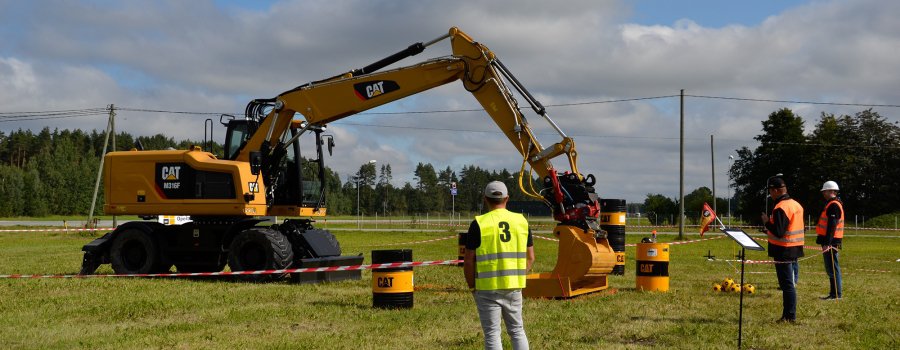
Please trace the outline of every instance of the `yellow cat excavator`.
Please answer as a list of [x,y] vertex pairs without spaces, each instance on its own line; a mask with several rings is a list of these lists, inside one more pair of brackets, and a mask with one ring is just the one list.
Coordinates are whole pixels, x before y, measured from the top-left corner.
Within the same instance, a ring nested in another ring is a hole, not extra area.
[[[362,256],[342,256],[339,244],[328,231],[314,228],[312,218],[325,216],[324,189],[325,171],[323,147],[331,153],[334,139],[324,133],[327,124],[381,105],[458,80],[471,92],[524,159],[518,182],[521,191],[550,205],[558,223],[553,232],[559,239],[558,263],[552,272],[528,275],[526,297],[570,297],[607,288],[607,277],[615,263],[615,255],[598,223],[599,207],[594,175],[583,176],[578,170],[575,143],[551,119],[544,108],[489,49],[454,27],[445,35],[425,43],[418,43],[365,67],[293,88],[273,98],[251,100],[242,119],[224,115],[220,120],[226,128],[224,157],[220,158],[197,147],[186,150],[135,150],[107,153],[104,167],[105,213],[116,215],[189,215],[193,221],[179,225],[164,225],[148,221],[128,222],[84,246],[82,274],[92,274],[100,264],[109,263],[116,273],[142,273],[168,271],[172,265],[184,272],[221,271],[227,263],[232,271],[278,269],[297,267],[350,265],[362,263]],[[537,114],[543,117],[559,134],[562,140],[545,148],[536,139],[508,86],[512,86]],[[399,68],[380,71],[387,66],[424,51],[426,47],[450,38],[453,54]],[[358,270],[293,277],[302,281],[328,281],[359,278]],[[303,158],[299,140],[304,136],[313,138],[315,158]],[[550,160],[564,154],[570,169],[559,174]],[[266,216],[305,217],[268,225]],[[530,177],[536,175],[542,180],[543,188],[535,189]]]

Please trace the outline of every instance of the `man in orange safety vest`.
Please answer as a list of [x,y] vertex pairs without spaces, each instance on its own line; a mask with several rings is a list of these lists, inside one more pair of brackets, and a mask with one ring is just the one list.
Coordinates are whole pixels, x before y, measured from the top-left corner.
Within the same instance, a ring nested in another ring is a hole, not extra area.
[[794,270],[798,258],[803,256],[804,234],[803,207],[788,195],[786,183],[780,176],[774,176],[768,180],[767,185],[769,196],[776,202],[771,214],[762,213],[761,218],[765,226],[768,239],[768,248],[769,256],[775,260],[775,267],[779,285],[783,298],[783,310],[781,318],[776,322],[795,322],[797,300]]

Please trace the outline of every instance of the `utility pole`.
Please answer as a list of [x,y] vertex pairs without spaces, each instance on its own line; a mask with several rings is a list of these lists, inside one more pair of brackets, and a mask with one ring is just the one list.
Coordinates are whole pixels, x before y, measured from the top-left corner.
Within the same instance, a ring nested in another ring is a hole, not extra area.
[[97,198],[100,180],[104,166],[105,155],[108,145],[110,134],[113,127],[113,121],[115,116],[114,105],[110,104],[108,108],[109,110],[109,115],[104,145],[100,157],[100,164],[97,173],[94,190],[90,207],[88,225],[93,225],[93,215]]
[[716,203],[717,202],[716,197],[715,173],[715,168],[714,145],[714,135],[711,134],[710,137],[711,160],[712,178],[712,190],[713,212],[718,213]]
[[732,213],[731,209],[732,207],[731,202],[732,196],[730,192],[730,169],[733,165],[734,156],[733,155],[729,155],[729,171],[727,172],[728,176],[727,178],[728,184],[727,188],[728,202],[728,207],[729,227],[732,223]]
[[678,240],[684,240],[684,89],[680,89],[680,166],[679,189],[679,229]]
[[110,126],[111,134],[112,138],[111,151],[116,151],[116,136],[115,121],[114,116],[115,118],[115,114],[114,110],[115,110],[114,104],[110,104],[109,106],[111,117],[110,122]]

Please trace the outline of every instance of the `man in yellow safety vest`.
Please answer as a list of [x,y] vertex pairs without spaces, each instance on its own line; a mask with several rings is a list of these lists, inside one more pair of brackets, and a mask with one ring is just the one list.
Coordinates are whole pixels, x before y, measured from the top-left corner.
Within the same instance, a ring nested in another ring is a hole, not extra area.
[[507,188],[503,182],[493,180],[485,188],[483,201],[489,213],[475,217],[466,235],[466,248],[464,258],[464,272],[467,283],[473,294],[484,334],[484,349],[502,349],[500,333],[501,329],[501,318],[505,322],[507,331],[514,349],[529,349],[529,344],[524,329],[522,314],[522,290],[525,286],[527,274],[531,269],[534,260],[533,239],[527,221],[523,215],[506,210],[506,205],[509,199]]

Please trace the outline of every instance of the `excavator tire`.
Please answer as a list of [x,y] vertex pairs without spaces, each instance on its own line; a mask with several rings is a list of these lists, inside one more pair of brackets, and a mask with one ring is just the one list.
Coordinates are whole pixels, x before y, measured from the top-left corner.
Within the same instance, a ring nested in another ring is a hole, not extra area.
[[[232,271],[248,271],[284,269],[289,267],[293,261],[293,250],[288,238],[279,231],[265,228],[253,228],[242,231],[235,237],[230,246],[228,258],[228,265]],[[259,282],[275,280],[284,276],[282,275],[242,275],[240,279]]]
[[142,274],[159,272],[163,269],[158,246],[151,236],[147,232],[133,228],[129,228],[117,234],[112,244],[110,251],[110,260],[112,268],[117,274]]

